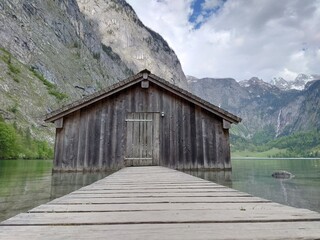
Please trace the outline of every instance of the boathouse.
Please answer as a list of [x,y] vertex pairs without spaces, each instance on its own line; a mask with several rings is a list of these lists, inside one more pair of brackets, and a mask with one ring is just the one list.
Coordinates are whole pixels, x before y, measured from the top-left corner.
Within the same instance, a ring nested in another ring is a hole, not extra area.
[[91,95],[63,107],[47,115],[45,121],[55,123],[56,130],[54,168],[57,171],[88,171],[119,169],[125,166],[158,165],[178,169],[231,169],[229,134],[230,124],[241,122],[240,118],[152,74],[148,70],[144,70],[139,73]]

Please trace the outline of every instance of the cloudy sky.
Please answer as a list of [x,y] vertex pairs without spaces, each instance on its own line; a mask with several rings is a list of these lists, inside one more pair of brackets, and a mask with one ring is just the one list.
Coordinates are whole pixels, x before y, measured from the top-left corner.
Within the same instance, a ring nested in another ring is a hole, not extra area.
[[248,79],[255,76],[268,81],[273,77],[283,77],[288,80],[293,80],[299,73],[320,74],[320,0],[126,0],[134,9],[143,23],[163,36],[179,57],[185,74],[195,76],[199,78],[206,77],[232,77],[238,80]]

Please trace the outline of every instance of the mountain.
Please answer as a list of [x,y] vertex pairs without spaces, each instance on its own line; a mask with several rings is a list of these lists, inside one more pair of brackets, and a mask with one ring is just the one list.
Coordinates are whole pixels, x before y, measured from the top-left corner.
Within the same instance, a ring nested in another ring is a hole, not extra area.
[[306,84],[309,82],[320,79],[320,76],[315,74],[311,75],[304,74],[300,74],[292,81],[288,81],[281,77],[275,77],[271,80],[271,84],[276,86],[277,87],[282,90],[291,90],[295,89],[296,90],[302,90],[304,89]]
[[127,77],[143,69],[147,68],[159,76],[185,88],[187,83],[179,61],[174,52],[161,36],[143,25],[130,6],[124,0],[77,0],[40,0],[18,1],[2,0],[0,4],[0,115],[6,122],[17,124],[22,129],[29,128],[32,136],[53,142],[53,127],[42,122],[45,113],[66,103],[75,100]]
[[252,78],[248,80],[238,82],[231,78],[223,79],[208,78],[200,79],[193,78],[188,77],[189,87],[193,93],[202,97],[208,101],[237,115],[243,119],[242,123],[234,127],[232,131],[238,135],[249,139],[266,132],[271,133],[272,137],[277,137],[301,131],[308,131],[316,129],[320,129],[320,80],[309,82],[303,90],[283,90],[274,85],[257,78]]
[[155,74],[182,87],[186,87],[186,78],[181,68],[180,62],[174,52],[159,34],[144,26],[135,13],[131,6],[127,4],[125,0],[97,0],[93,1],[87,0],[77,0],[80,10],[84,15],[93,25],[99,34],[103,45],[107,46],[114,51],[134,73],[146,68]]

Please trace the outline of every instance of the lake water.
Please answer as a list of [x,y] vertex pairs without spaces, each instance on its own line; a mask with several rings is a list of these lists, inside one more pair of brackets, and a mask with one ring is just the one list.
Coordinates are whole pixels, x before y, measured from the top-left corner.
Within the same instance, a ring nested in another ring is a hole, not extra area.
[[[195,176],[221,184],[235,189],[241,191],[276,202],[300,208],[305,208],[319,212],[320,212],[320,159],[232,159],[232,172],[193,171],[189,173]],[[271,176],[272,173],[279,170],[285,170],[290,172],[296,176],[290,179],[276,179]]]
[[[233,172],[193,171],[188,173],[257,196],[281,203],[297,207],[306,208],[320,212],[320,159],[281,159],[277,160],[273,159],[264,160],[252,159],[248,160],[242,159],[232,159],[233,168]],[[34,207],[52,200],[109,175],[111,173],[58,173],[52,174],[51,170],[52,166],[52,161],[42,160],[2,160],[0,163],[0,221],[4,220],[21,212],[25,212]],[[295,174],[294,178],[286,180],[272,179],[271,174],[277,170],[285,170]]]
[[30,209],[76,190],[84,186],[94,182],[109,175],[111,173],[56,173],[52,174],[52,160],[0,160],[0,221],[2,221],[21,212],[25,212]]

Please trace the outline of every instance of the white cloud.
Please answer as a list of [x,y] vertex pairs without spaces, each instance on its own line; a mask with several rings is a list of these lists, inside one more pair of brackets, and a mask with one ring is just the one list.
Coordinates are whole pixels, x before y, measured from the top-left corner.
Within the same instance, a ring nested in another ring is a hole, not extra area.
[[220,5],[221,9],[217,13],[213,14],[203,23],[199,29],[193,29],[193,24],[188,21],[192,11],[192,0],[159,1],[153,0],[148,1],[142,0],[127,0],[133,7],[144,24],[162,35],[177,54],[182,64],[183,69],[186,74],[198,77],[232,77],[238,80],[247,79],[254,76],[268,80],[275,76],[280,76],[292,79],[297,74],[301,72],[309,74],[315,73],[319,75],[320,19],[320,0],[310,0],[306,1],[294,0],[249,0],[245,1],[237,0],[229,0],[222,6],[222,0],[206,0],[202,6],[207,9]]
[[296,77],[298,73],[296,72],[290,71],[289,69],[285,68],[278,74],[282,77],[287,80],[294,80]]

